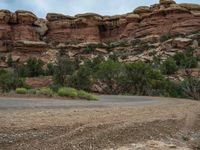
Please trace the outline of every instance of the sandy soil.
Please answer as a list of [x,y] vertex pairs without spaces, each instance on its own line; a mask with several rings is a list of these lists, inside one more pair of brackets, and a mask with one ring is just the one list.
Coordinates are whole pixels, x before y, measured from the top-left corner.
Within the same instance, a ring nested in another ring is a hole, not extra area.
[[[36,150],[80,150],[119,149],[136,149],[137,142],[140,146],[141,144],[148,149],[148,144],[149,140],[162,141],[166,143],[176,145],[177,148],[181,146],[181,149],[189,147],[198,150],[200,143],[200,102],[188,100],[178,100],[174,99],[169,101],[166,103],[156,103],[151,105],[139,106],[135,107],[129,106],[116,106],[88,108],[81,107],[79,108],[34,108],[12,109],[14,108],[6,109],[0,109],[0,149],[5,150]],[[169,146],[166,149],[174,148]],[[151,143],[149,147],[153,147]],[[130,146],[131,143],[134,146]]]

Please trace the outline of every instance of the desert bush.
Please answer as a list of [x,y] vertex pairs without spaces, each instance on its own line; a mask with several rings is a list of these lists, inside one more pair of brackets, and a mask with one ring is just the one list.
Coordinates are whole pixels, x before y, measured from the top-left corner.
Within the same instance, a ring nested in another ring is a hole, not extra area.
[[66,85],[66,78],[68,75],[72,75],[75,70],[74,62],[69,59],[70,58],[63,57],[59,57],[55,66],[54,74],[53,77],[55,84],[64,85],[62,86]]
[[16,88],[16,93],[19,94],[27,94],[28,92],[29,91],[25,88]]
[[84,52],[87,54],[89,54],[95,50],[98,46],[95,44],[89,44],[85,47]]
[[54,74],[55,67],[52,63],[48,63],[47,66],[46,72],[45,75],[49,76]]
[[121,81],[122,89],[123,92],[135,94],[140,95],[151,95],[151,93],[154,89],[155,90],[162,88],[163,84],[164,77],[162,75],[159,70],[154,69],[148,64],[144,64],[146,63],[140,61],[138,62],[127,64],[125,65],[125,69],[123,77]]
[[78,89],[87,90],[89,90],[91,86],[91,68],[90,68],[85,65],[83,66],[81,66],[77,72],[76,72],[68,78],[67,83],[68,86]]
[[160,42],[164,42],[174,37],[170,34],[172,33],[167,33],[163,35],[160,37]]
[[36,94],[43,95],[51,97],[54,96],[54,91],[52,89],[48,88],[41,88],[37,90]]
[[9,67],[12,67],[14,63],[13,59],[12,58],[11,53],[8,57],[7,63]]
[[160,68],[162,73],[166,75],[170,75],[175,74],[175,73],[178,69],[177,64],[176,66],[176,62],[173,58],[169,58],[165,61],[164,61]]
[[24,79],[19,78],[13,71],[4,70],[0,70],[0,90],[3,92],[9,92],[10,90],[14,90],[18,87],[20,87],[24,86]]
[[197,58],[192,56],[192,55],[187,54],[183,53],[178,53],[174,56],[174,60],[175,60],[177,65],[180,67],[185,68],[193,68],[197,67],[198,63]]
[[96,98],[95,95],[92,94],[84,91],[83,90],[79,90],[81,91],[78,91],[78,96],[79,98],[88,100],[93,101],[98,99]]
[[121,72],[122,74],[121,68],[122,70],[122,66],[119,62],[111,60],[110,58],[109,60],[105,62],[100,64],[99,66],[99,70],[96,73],[96,75],[99,80],[107,85],[107,88],[105,89],[106,93],[114,93],[116,92],[116,88],[120,77]]
[[42,60],[35,58],[29,57],[25,64],[15,64],[14,67],[15,72],[17,76],[22,77],[36,77],[42,75],[44,75],[44,71],[43,68],[44,62]]
[[27,76],[30,77],[36,77],[44,74],[44,71],[42,67],[43,67],[44,63],[42,60],[30,57],[29,58],[26,63]]
[[58,95],[62,97],[67,97],[76,98],[78,95],[77,90],[73,88],[62,87],[64,88],[60,88],[58,91]]
[[200,79],[192,77],[189,78],[185,80],[181,83],[181,86],[183,93],[186,97],[191,98],[196,100],[200,100]]

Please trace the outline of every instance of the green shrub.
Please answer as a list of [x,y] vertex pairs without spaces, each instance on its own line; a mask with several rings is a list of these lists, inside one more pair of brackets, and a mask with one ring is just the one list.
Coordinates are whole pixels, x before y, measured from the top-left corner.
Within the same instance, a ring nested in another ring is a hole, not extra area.
[[93,101],[98,99],[95,97],[95,95],[88,93],[82,90],[81,90],[79,91],[78,92],[78,97],[84,99],[89,100],[93,100]]
[[15,74],[16,72],[17,76],[22,77],[37,77],[41,75],[45,75],[43,74],[45,73],[43,69],[44,63],[42,60],[35,58],[29,57],[25,64],[15,64],[14,66]]
[[47,96],[51,97],[54,96],[54,93],[52,89],[48,88],[42,88],[38,90],[37,93],[38,94]]
[[154,91],[158,89],[161,89],[163,86],[164,77],[162,75],[159,70],[154,69],[148,64],[143,63],[145,62],[140,61],[138,62],[127,64],[125,66],[125,70],[121,80],[121,88],[124,94],[125,93],[130,93],[140,95],[151,95],[152,91]]
[[173,58],[169,58],[164,62],[163,63],[160,68],[162,73],[167,75],[171,75],[176,73],[175,72],[179,69],[178,68],[174,59]]
[[10,90],[14,90],[18,87],[20,87],[24,86],[24,80],[20,78],[15,74],[14,73],[14,72],[6,70],[0,70],[0,90],[3,92],[9,92]]
[[90,68],[85,65],[83,66],[81,66],[79,70],[69,77],[67,82],[68,84],[68,86],[78,89],[87,90],[89,90],[91,86],[91,68]]
[[14,63],[13,59],[12,58],[11,53],[8,57],[7,63],[9,67],[12,67]]
[[66,78],[68,75],[72,75],[74,73],[75,69],[74,62],[69,59],[70,58],[62,57],[58,57],[57,64],[56,63],[53,77],[55,84],[58,84],[63,86],[66,85]]
[[73,88],[69,88],[63,87],[64,88],[60,88],[58,91],[58,95],[62,97],[67,97],[76,98],[78,95],[77,90]]
[[177,53],[174,57],[174,61],[175,59],[176,63],[179,67],[186,68],[196,68],[198,64],[198,62],[197,58],[192,56],[193,55],[189,55],[182,53]]
[[116,86],[118,83],[119,79],[122,72],[121,70],[122,68],[122,64],[119,63],[119,62],[111,60],[110,58],[109,60],[105,62],[100,64],[99,66],[99,70],[96,73],[96,77],[101,80],[101,82],[105,83],[107,86],[106,90],[105,88],[106,93],[115,93],[117,89],[116,90],[117,86]]
[[190,78],[189,78],[185,80],[181,83],[181,87],[184,95],[185,96],[189,98],[195,99],[196,100],[200,100],[200,79],[192,77]]
[[27,94],[28,92],[28,90],[24,88],[17,88],[16,91],[17,94]]
[[44,71],[42,67],[43,67],[44,63],[42,60],[30,57],[29,58],[26,63],[27,63],[26,66],[27,73],[28,77],[36,77],[44,74]]
[[89,46],[88,44],[84,50],[85,53],[88,54],[89,54],[94,51],[97,47],[97,45],[95,44],[89,44]]
[[169,33],[162,35],[160,38],[160,42],[164,42],[172,38],[173,36],[172,37],[171,33]]
[[55,67],[52,63],[48,63],[47,66],[46,73],[44,73],[48,76],[55,74],[54,73]]

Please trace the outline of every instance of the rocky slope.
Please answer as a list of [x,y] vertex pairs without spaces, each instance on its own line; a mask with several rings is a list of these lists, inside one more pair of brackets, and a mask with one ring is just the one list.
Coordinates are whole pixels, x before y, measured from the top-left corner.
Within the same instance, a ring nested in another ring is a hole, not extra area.
[[[132,12],[127,14],[115,16],[103,16],[92,13],[80,14],[73,16],[51,13],[47,14],[46,19],[38,19],[33,13],[26,11],[17,11],[13,13],[7,10],[0,10],[0,67],[7,67],[7,62],[8,55],[11,55],[14,61],[20,62],[24,62],[29,56],[34,57],[38,57],[47,63],[55,61],[57,53],[59,49],[67,49],[67,55],[72,58],[79,56],[90,58],[100,55],[107,56],[114,53],[117,53],[120,61],[129,62],[131,61],[142,60],[147,62],[152,61],[152,55],[158,55],[163,61],[166,57],[174,55],[176,52],[183,51],[189,46],[195,49],[195,55],[200,55],[200,50],[199,46],[200,42],[200,5],[194,4],[176,4],[176,2],[172,0],[160,0],[160,3],[150,6],[142,6],[137,8]],[[85,52],[85,49],[92,43],[102,43],[94,47],[92,52]],[[163,35],[169,35],[173,38],[163,41],[160,40]]]

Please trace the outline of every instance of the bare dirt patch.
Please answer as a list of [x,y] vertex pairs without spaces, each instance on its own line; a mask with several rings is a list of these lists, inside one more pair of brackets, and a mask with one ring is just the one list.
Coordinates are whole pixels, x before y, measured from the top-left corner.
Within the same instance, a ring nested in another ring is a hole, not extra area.
[[190,147],[194,148],[198,146],[198,141],[200,138],[198,134],[200,130],[200,103],[198,102],[187,100],[175,100],[168,103],[156,104],[149,106],[127,107],[115,107],[117,106],[98,108],[78,108],[58,109],[60,108],[52,109],[12,109],[0,110],[0,149],[4,150],[9,149],[9,150],[16,149],[27,149],[32,150],[36,149],[47,150],[61,149],[70,150],[87,150],[91,149],[94,150],[116,148],[134,143],[143,143],[150,140],[165,141],[172,142],[178,146]]

